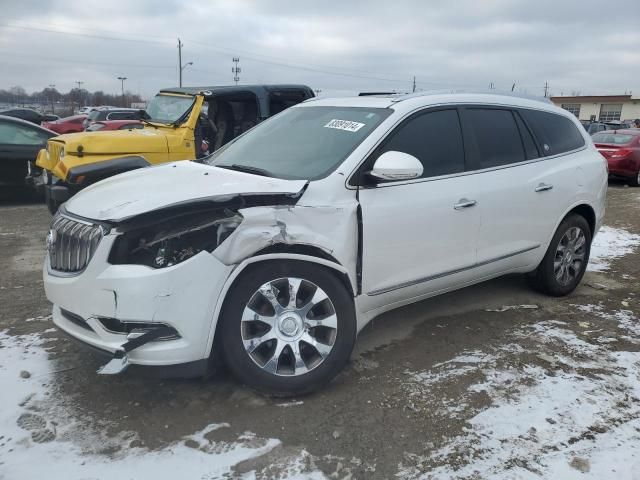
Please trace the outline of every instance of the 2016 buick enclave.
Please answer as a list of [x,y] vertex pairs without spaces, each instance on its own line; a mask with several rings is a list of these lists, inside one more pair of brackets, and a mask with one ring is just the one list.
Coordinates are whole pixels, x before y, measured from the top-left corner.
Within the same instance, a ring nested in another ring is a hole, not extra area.
[[269,119],[200,162],[179,162],[133,171],[97,183],[71,198],[53,220],[44,269],[45,290],[53,306],[53,322],[72,336],[113,356],[101,373],[120,373],[128,364],[169,367],[192,374],[204,372],[213,357],[223,359],[239,380],[263,391],[290,394],[312,391],[332,379],[348,360],[358,332],[381,312],[508,273],[526,273],[535,287],[553,296],[571,293],[584,275],[593,238],[604,216],[607,181],[606,164],[574,116],[544,101],[491,94],[417,94],[411,95],[309,100]]

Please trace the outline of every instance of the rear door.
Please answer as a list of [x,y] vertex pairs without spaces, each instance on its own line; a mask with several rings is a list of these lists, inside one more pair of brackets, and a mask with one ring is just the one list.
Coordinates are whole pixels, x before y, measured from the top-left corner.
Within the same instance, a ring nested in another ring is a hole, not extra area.
[[[520,133],[522,125],[514,111],[508,108],[488,106],[470,106],[462,110],[466,137],[469,141],[470,168],[473,172],[473,177],[478,186],[477,200],[481,217],[481,224],[477,247],[477,262],[481,264],[494,265],[497,272],[501,271],[505,265],[518,265],[520,255],[540,246],[540,242],[533,233],[537,230],[543,219],[532,203],[534,184],[542,182],[538,178],[539,170],[535,164],[526,164],[527,159],[538,157],[537,149],[529,134],[526,147]],[[516,165],[525,165],[518,169]]]
[[582,178],[578,161],[563,154],[584,147],[584,139],[572,121],[562,116],[538,110],[479,107],[464,110],[464,125],[472,144],[471,149],[476,176],[481,189],[478,196],[481,213],[481,231],[478,242],[478,265],[489,265],[491,274],[522,267],[541,257],[561,215],[572,201]]
[[5,186],[24,186],[27,173],[27,161],[35,162],[36,157],[40,149],[45,148],[46,142],[49,137],[46,133],[37,128],[26,125],[0,120],[0,185]]

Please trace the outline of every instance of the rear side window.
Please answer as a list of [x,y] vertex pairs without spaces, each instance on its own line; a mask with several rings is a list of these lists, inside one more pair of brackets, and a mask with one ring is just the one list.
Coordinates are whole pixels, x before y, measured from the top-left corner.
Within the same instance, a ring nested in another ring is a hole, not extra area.
[[461,129],[457,110],[448,110],[434,111],[411,118],[400,125],[383,146],[376,157],[387,151],[398,151],[412,155],[418,159],[423,165],[423,178],[462,172],[465,168],[464,157],[464,150]]
[[465,110],[465,122],[476,148],[475,167],[480,169],[517,163],[525,160],[525,154],[523,144],[514,115],[510,110],[471,108]]
[[109,114],[107,118],[109,120],[127,120],[136,119],[137,117],[137,112],[129,112],[126,111],[122,112],[114,112]]
[[585,142],[578,128],[571,119],[557,114],[547,112],[531,110],[520,110],[525,120],[532,129],[534,134],[538,139],[543,149],[543,154],[547,156],[560,154],[580,148],[584,146]]

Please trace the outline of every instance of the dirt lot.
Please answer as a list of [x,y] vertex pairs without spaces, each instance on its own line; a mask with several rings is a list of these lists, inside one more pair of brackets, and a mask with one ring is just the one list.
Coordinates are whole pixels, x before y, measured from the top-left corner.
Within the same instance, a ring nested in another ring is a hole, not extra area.
[[40,274],[49,213],[38,204],[0,206],[0,468],[0,479],[50,479],[377,478],[593,478],[640,479],[640,254],[640,189],[611,185],[605,229],[596,240],[594,260],[580,288],[568,298],[552,299],[531,292],[520,276],[504,278],[407,307],[376,319],[362,334],[349,366],[329,387],[314,395],[285,401],[258,395],[222,375],[205,381],[161,381],[130,375],[107,377],[94,374],[100,362],[53,328]]

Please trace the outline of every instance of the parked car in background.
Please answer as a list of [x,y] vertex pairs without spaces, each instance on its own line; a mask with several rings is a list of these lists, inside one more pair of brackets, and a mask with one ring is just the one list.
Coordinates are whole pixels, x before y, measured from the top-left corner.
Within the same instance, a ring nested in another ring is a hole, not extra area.
[[606,131],[592,135],[592,139],[599,152],[607,159],[609,175],[613,177],[617,177],[626,180],[631,186],[640,187],[640,129],[622,129],[624,130]]
[[13,117],[22,119],[28,121],[37,125],[41,125],[42,122],[49,121],[56,121],[59,117],[55,115],[42,114],[34,110],[25,108],[14,108],[9,110],[0,111],[0,115]]
[[572,114],[543,101],[489,94],[427,94],[312,100],[296,105],[256,126],[201,162],[177,162],[115,176],[80,192],[61,207],[52,222],[44,271],[45,292],[53,307],[53,321],[63,332],[112,356],[100,373],[119,373],[132,363],[200,376],[219,357],[242,383],[267,392],[292,396],[315,390],[331,380],[348,361],[358,332],[375,317],[392,309],[505,274],[526,273],[535,288],[555,297],[570,294],[582,279],[589,257],[591,242],[603,221],[607,187],[606,164]]
[[92,123],[86,130],[87,132],[98,131],[123,130],[138,129],[144,128],[144,124],[140,121],[136,120],[106,120],[102,121],[97,121]]
[[17,193],[32,193],[25,183],[25,179],[32,168],[31,173],[36,173],[35,160],[39,150],[45,146],[48,139],[57,135],[56,133],[24,120],[7,116],[0,116],[0,198],[6,198]]
[[84,130],[86,129],[93,123],[97,121],[110,120],[139,120],[141,115],[138,109],[107,107],[101,107],[91,111],[83,123]]
[[[144,128],[102,132],[84,132],[60,136],[48,142],[47,149],[40,152],[36,163],[51,174],[48,178],[50,184],[45,189],[48,208],[54,213],[59,205],[83,188],[107,177],[138,168],[169,161],[198,159],[216,150],[269,117],[314,96],[313,91],[306,85],[246,85],[242,86],[221,86],[182,88],[170,88],[160,91],[149,103],[143,115]],[[115,110],[100,110],[89,113],[96,122]]]
[[583,122],[583,125],[589,134],[592,135],[598,132],[609,130],[624,129],[633,128],[633,125],[628,122],[612,121],[610,122],[590,122],[585,125]]
[[74,133],[83,131],[83,121],[86,119],[87,115],[75,115],[56,120],[43,122],[42,126],[59,134]]

